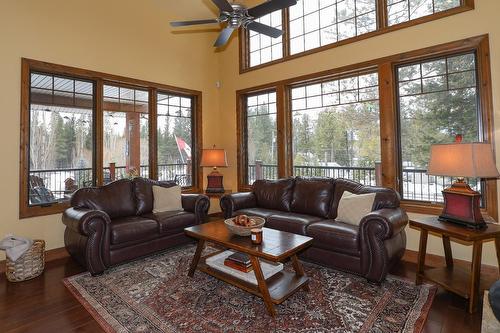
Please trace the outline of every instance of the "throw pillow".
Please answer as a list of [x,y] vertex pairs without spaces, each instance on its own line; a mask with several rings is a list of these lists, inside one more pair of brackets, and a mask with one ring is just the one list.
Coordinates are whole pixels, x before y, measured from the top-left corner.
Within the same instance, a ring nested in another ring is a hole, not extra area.
[[181,193],[181,186],[176,186],[168,187],[156,186],[152,186],[153,192],[153,213],[163,212],[168,211],[174,211],[183,210],[182,206]]
[[354,194],[348,191],[344,191],[338,205],[337,216],[336,220],[346,223],[359,226],[361,219],[372,211],[373,203],[375,199],[376,193],[358,194]]

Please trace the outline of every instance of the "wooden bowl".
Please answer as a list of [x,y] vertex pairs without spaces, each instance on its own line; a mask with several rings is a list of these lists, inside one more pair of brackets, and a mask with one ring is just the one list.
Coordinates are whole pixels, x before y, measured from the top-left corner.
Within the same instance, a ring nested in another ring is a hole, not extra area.
[[265,219],[261,217],[253,216],[249,216],[249,219],[254,219],[256,222],[256,224],[248,227],[244,226],[236,225],[234,221],[234,218],[227,219],[224,221],[227,228],[233,233],[240,236],[250,236],[251,234],[251,229],[257,228],[261,228],[263,227],[265,223]]

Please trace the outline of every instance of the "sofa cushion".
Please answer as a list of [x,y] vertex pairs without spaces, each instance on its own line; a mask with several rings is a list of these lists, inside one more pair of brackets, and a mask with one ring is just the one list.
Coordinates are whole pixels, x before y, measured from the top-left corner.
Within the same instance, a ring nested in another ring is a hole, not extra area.
[[181,191],[181,187],[179,186],[165,187],[152,185],[154,201],[153,208],[153,213],[165,212],[172,211],[178,211],[182,210]]
[[310,215],[306,215],[293,213],[282,213],[280,214],[274,214],[268,217],[266,222],[265,227],[288,232],[296,234],[306,235],[306,230],[307,226],[314,222],[322,221],[322,218]]
[[152,213],[143,215],[146,218],[156,220],[159,226],[159,232],[163,234],[170,233],[168,234],[182,233],[184,228],[192,226],[196,224],[196,217],[194,213],[183,211],[167,211],[165,212]]
[[243,215],[254,216],[258,216],[266,219],[270,216],[274,214],[278,214],[282,212],[275,210],[268,209],[262,208],[257,208],[259,207],[255,208],[247,208],[238,210],[233,213],[233,216],[240,215],[245,214]]
[[259,180],[255,181],[252,187],[255,195],[258,207],[283,211],[290,211],[290,206],[293,193],[294,178],[286,178],[288,179],[270,180]]
[[333,179],[323,178],[308,178],[296,177],[291,206],[291,211],[304,214],[319,216],[324,218],[328,217],[331,202],[333,194],[334,186]]
[[136,202],[136,210],[135,215],[141,215],[151,213],[153,209],[154,201],[152,186],[155,185],[157,186],[168,187],[176,186],[177,184],[172,181],[157,181],[145,178],[137,177],[132,180],[133,190]]
[[380,187],[366,186],[351,180],[339,178],[334,180],[334,193],[330,210],[329,217],[333,219],[337,218],[337,210],[340,199],[345,191],[347,191],[355,194],[376,193],[375,199],[373,203],[372,211],[384,208],[396,208],[400,206],[400,197],[398,193],[392,189]]
[[150,238],[155,235],[159,235],[159,229],[158,222],[154,220],[139,216],[131,216],[127,217],[121,217],[112,220],[110,225],[111,231],[111,244],[118,244]]
[[313,246],[327,250],[334,251],[346,254],[360,256],[359,239],[359,228],[360,227],[332,220],[325,220],[310,224],[307,228],[307,236],[314,238]]
[[372,211],[374,199],[377,193],[356,194],[351,193],[345,190],[339,202],[337,210],[337,221],[359,226],[360,223],[364,216],[368,215]]
[[86,208],[94,210],[100,210],[106,212],[111,219],[120,217],[133,216],[136,212],[136,206],[132,188],[132,182],[127,179],[122,179],[100,187],[81,188],[74,193],[71,198],[71,206],[77,208]]

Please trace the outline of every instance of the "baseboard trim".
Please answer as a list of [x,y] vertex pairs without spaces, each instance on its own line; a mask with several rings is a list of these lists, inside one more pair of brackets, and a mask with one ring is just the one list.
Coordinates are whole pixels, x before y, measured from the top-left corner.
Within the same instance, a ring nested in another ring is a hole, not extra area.
[[[444,256],[442,256],[431,254],[426,254],[425,265],[431,267],[440,267],[445,266],[445,260]],[[417,251],[406,249],[402,259],[404,261],[417,264],[418,253]],[[495,266],[488,265],[482,264],[481,269],[482,274],[491,275],[495,276],[495,275],[499,274],[499,269]],[[458,266],[466,267],[470,267],[471,263],[472,262],[464,260],[458,259],[453,259],[454,263]]]
[[[65,247],[61,247],[63,248],[58,248],[45,251],[45,263],[69,257],[70,255],[67,251]],[[4,274],[6,270],[6,260],[2,260],[1,262],[0,260],[0,274]]]

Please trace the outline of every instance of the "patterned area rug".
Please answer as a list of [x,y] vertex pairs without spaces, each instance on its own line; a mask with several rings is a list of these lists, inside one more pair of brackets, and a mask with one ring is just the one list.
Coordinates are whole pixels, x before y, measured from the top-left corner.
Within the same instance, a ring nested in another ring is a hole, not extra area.
[[429,285],[416,286],[410,282],[390,275],[380,287],[369,283],[363,278],[304,262],[304,268],[310,279],[310,292],[299,291],[276,308],[278,314],[275,320],[269,316],[261,299],[198,271],[192,279],[187,276],[188,268],[196,247],[188,245],[116,267],[97,277],[91,277],[89,273],[84,273],[64,279],[66,286],[94,317],[106,332],[378,332],[420,332],[424,324],[435,293],[435,288]]

